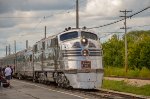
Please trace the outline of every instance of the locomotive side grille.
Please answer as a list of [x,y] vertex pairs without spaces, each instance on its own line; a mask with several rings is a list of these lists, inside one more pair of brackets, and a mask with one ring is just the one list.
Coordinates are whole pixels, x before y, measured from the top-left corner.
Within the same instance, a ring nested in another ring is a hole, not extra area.
[[81,50],[83,49],[78,49],[80,50],[63,50],[62,56],[64,57],[75,56],[83,56],[81,54]]
[[[82,53],[82,49],[77,49],[79,50],[63,50],[62,53],[63,58],[64,57],[77,56],[83,56]],[[89,56],[102,56],[102,51],[98,49],[88,49],[89,51]]]

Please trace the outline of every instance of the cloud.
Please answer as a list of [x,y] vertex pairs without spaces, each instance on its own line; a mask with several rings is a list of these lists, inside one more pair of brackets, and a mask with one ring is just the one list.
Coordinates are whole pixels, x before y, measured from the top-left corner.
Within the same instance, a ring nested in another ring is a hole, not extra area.
[[42,10],[53,10],[68,9],[70,7],[72,7],[74,3],[73,4],[71,0],[1,0],[0,3],[0,13],[2,13],[13,12],[17,10],[18,12],[18,10],[21,11],[32,11],[39,10],[37,11]]
[[[75,15],[75,1],[77,0],[0,0],[0,49],[4,51],[0,51],[1,56],[5,55],[5,46],[9,44],[13,45],[14,40],[18,41],[17,42],[17,50],[20,50],[25,48],[25,41],[29,39],[29,45],[31,46],[36,42],[43,38],[44,36],[44,27],[47,26],[47,36],[53,35],[58,33],[62,31],[67,27],[74,27],[76,26]],[[128,13],[128,15],[132,14],[148,6],[150,6],[150,0],[79,0],[80,10],[80,16],[79,21],[80,27],[86,26],[89,27],[93,27],[102,25],[121,19],[119,16],[123,15],[123,13],[120,13],[120,10],[132,10],[132,13]],[[133,27],[133,26],[142,25],[149,23],[150,13],[150,9],[141,13],[129,20],[127,20],[127,25]],[[103,35],[102,32],[123,31],[125,30],[119,30],[121,29],[119,28],[124,26],[123,21],[116,24],[110,25],[111,26],[96,29],[92,29],[96,32],[101,36]],[[149,29],[145,27],[144,27],[141,29]]]
[[96,15],[103,16],[111,16],[116,14],[117,13],[117,9],[119,9],[122,5],[122,4],[121,0],[88,0],[88,2],[85,10],[87,14],[88,13],[90,15],[94,15],[98,16]]
[[[113,18],[113,19],[123,14],[119,12],[122,10],[132,10],[133,12],[134,13],[138,11],[144,9],[142,8],[150,7],[150,0],[143,0],[145,1],[139,0],[87,0],[87,4],[85,8],[84,12],[82,12],[82,15],[86,17],[90,17],[97,18],[97,17],[102,18],[107,18],[105,19],[109,18],[109,19]],[[149,13],[144,13],[146,14],[138,15],[138,16],[142,17],[149,16]]]

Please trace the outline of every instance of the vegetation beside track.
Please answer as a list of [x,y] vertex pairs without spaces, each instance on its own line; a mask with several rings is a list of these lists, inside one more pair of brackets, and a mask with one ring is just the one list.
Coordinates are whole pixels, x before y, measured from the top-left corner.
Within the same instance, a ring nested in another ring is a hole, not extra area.
[[[128,64],[126,68],[127,72],[125,72],[125,44],[124,46],[125,39],[124,34],[121,38],[119,35],[120,34],[115,34],[107,41],[102,43],[103,53],[104,71],[104,76],[122,77],[131,78],[150,79],[150,37],[150,30],[146,30],[148,31],[132,31],[128,33],[127,32],[128,54]],[[103,88],[112,90],[125,92],[132,93],[140,95],[145,95],[150,96],[150,85],[146,85],[139,87],[132,85],[127,84],[125,81],[117,81],[105,80],[104,79]]]
[[[130,70],[129,71],[127,75],[133,77],[146,77],[150,78],[150,75],[146,75],[150,72],[150,36],[150,30],[146,30],[148,31],[132,31],[128,33],[127,33],[128,51],[128,65],[126,69]],[[104,75],[111,75],[108,73],[112,73],[114,75],[124,76],[125,75],[124,72],[125,72],[124,69],[120,70],[122,69],[116,70],[116,69],[120,68],[124,68],[125,66],[125,47],[124,43],[125,41],[124,36],[120,37],[119,34],[114,34],[109,40],[103,43],[102,42],[103,54],[103,58],[104,66],[108,71],[104,72],[107,73]],[[110,67],[116,67],[116,68],[110,71],[109,68]],[[114,72],[118,71],[117,72],[117,73]]]
[[123,81],[119,81],[109,80],[104,80],[103,83],[102,88],[107,89],[114,90],[115,91],[124,92],[131,93],[139,95],[150,96],[150,85],[146,85],[139,87],[131,85],[128,84]]
[[104,76],[111,76],[122,77],[137,78],[146,79],[150,79],[150,70],[144,67],[140,70],[140,69],[135,68],[133,71],[133,69],[129,69],[126,75],[125,70],[124,68],[114,67],[105,67],[104,70]]

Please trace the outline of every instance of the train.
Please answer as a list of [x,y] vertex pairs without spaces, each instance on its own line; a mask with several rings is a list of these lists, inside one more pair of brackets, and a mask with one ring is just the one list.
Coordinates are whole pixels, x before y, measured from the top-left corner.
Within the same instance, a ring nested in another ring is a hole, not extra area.
[[35,82],[39,82],[43,83],[51,81],[55,82],[58,86],[66,88],[85,89],[97,89],[101,88],[103,80],[104,71],[103,66],[103,54],[102,47],[97,34],[86,29],[77,29],[67,28],[66,30],[56,35],[53,35],[46,38],[42,39],[37,42],[31,47],[25,49],[16,53],[2,57],[0,60],[0,66],[12,65],[10,66],[12,66],[14,70],[13,75],[18,78],[21,79],[31,79]]

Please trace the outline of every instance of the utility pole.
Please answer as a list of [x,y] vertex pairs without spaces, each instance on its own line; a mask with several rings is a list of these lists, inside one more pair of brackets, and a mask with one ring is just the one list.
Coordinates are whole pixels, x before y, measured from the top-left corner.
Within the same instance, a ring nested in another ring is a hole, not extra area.
[[14,40],[14,52],[16,55],[16,40]]
[[76,27],[78,30],[79,26],[79,4],[78,0],[76,0]]
[[9,43],[9,56],[11,54],[11,50],[10,45]]
[[26,49],[28,49],[28,40],[26,40]]
[[6,57],[7,55],[7,51],[8,49],[6,45],[6,47]]
[[131,11],[123,10],[125,11],[119,11],[124,13],[124,16],[120,16],[120,17],[124,17],[125,19],[124,25],[126,26],[120,29],[124,29],[125,31],[125,72],[127,76],[128,66],[128,54],[127,41],[127,31],[128,27],[127,29],[126,19],[130,17],[128,16],[127,15],[128,12],[133,12]]
[[46,25],[45,27],[45,39],[46,37]]
[[14,40],[14,52],[15,56],[14,63],[14,72],[16,72],[17,63],[17,59],[16,50],[16,40]]

